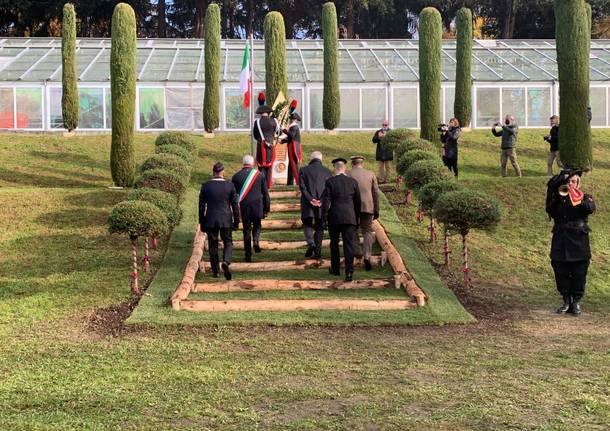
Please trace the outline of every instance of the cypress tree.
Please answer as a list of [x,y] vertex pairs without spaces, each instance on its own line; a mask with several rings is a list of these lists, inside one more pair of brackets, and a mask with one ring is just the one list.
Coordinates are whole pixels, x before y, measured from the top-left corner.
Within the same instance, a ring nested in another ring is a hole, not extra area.
[[63,8],[62,35],[62,115],[64,127],[69,131],[77,128],[79,120],[79,103],[77,83],[76,54],[76,19],[74,7],[72,3],[66,3]]
[[469,8],[461,8],[458,12],[456,20],[457,38],[457,44],[456,55],[457,59],[455,85],[454,116],[459,120],[461,127],[469,127],[471,120],[472,105],[471,94],[472,42],[473,36],[472,19],[472,14]]
[[589,78],[590,20],[584,0],[555,0],[557,63],[558,61],[561,123],[561,132],[559,138],[559,149],[563,163],[568,167],[589,170],[592,166],[592,151],[591,132],[587,117],[587,108],[589,101]]
[[340,98],[339,81],[337,25],[337,17],[335,3],[328,2],[323,5],[322,14],[322,29],[324,41],[324,79],[323,102],[323,123],[325,128],[329,130],[335,129],[340,124]]
[[273,103],[281,90],[286,98],[288,94],[285,51],[285,27],[282,15],[278,12],[269,12],[266,16],[264,22],[265,61],[266,75],[266,95],[267,103],[270,107]]
[[207,8],[205,16],[204,34],[205,38],[205,87],[203,116],[204,126],[206,131],[210,132],[219,127],[220,87],[220,48],[221,42],[220,25],[221,27],[220,9],[217,3],[211,3]]
[[115,8],[112,16],[111,33],[112,38],[110,68],[111,76],[112,124],[111,167],[113,181],[117,186],[128,187],[133,185],[135,178],[135,158],[133,141],[136,87],[136,25],[135,14],[131,6],[125,3],[118,3]]
[[441,85],[441,59],[442,25],[441,15],[435,7],[425,7],[420,14],[419,25],[419,74],[421,129],[420,134],[421,138],[434,142],[439,142],[439,135],[437,131],[438,125],[441,119],[441,101],[440,97]]

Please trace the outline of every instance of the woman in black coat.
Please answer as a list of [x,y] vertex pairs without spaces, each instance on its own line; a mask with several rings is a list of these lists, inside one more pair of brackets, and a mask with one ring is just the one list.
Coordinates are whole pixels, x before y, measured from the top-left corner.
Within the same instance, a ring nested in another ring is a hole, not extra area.
[[562,171],[559,175],[552,178],[548,183],[547,200],[547,212],[554,221],[552,242],[550,256],[558,291],[562,295],[563,303],[557,310],[558,314],[570,313],[577,315],[581,314],[580,302],[585,292],[586,278],[591,256],[589,237],[588,215],[595,213],[595,203],[591,195],[582,193],[580,189],[580,179],[581,172],[573,171]]
[[457,179],[458,173],[458,168],[457,164],[458,156],[458,141],[461,130],[458,118],[452,118],[449,123],[449,127],[442,130],[441,137],[443,156],[442,158],[445,165],[449,170],[453,172]]

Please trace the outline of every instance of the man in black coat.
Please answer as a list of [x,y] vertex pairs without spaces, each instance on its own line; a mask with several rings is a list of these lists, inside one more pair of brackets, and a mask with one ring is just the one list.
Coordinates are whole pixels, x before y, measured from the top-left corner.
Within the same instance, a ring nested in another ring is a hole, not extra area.
[[376,144],[376,160],[378,164],[379,171],[378,178],[379,183],[387,183],[389,180],[393,157],[393,150],[390,148],[384,148],[381,142],[383,138],[390,130],[388,126],[388,121],[384,119],[381,129],[377,130],[372,138],[372,142]]
[[452,118],[449,123],[448,127],[441,127],[441,143],[443,155],[442,158],[444,165],[451,171],[453,171],[455,177],[458,178],[458,140],[460,135],[461,129],[459,125],[459,120],[456,118]]
[[303,223],[304,233],[308,246],[305,257],[310,257],[314,256],[317,260],[321,258],[321,248],[324,228],[322,218],[321,202],[326,180],[331,177],[331,173],[322,163],[322,154],[318,150],[311,153],[311,159],[308,165],[300,169],[299,174],[299,186],[301,193],[301,219]]
[[359,224],[359,216],[361,209],[361,197],[358,182],[354,179],[346,175],[346,159],[338,158],[332,161],[336,172],[335,176],[326,180],[325,187],[322,197],[323,220],[328,226],[330,239],[331,265],[329,272],[333,275],[340,275],[340,265],[339,238],[342,237],[345,262],[345,280],[351,282],[353,278],[353,262],[357,247],[357,238],[356,231]]
[[252,262],[252,242],[256,253],[261,251],[259,244],[261,229],[261,220],[270,212],[270,199],[268,191],[267,183],[263,174],[254,169],[254,158],[250,155],[243,156],[243,168],[232,177],[232,182],[238,194],[238,202],[243,230],[245,257],[246,262]]
[[296,112],[292,112],[290,115],[291,122],[288,129],[283,130],[287,137],[286,140],[289,166],[288,167],[288,174],[287,185],[293,185],[296,181],[296,185],[299,185],[299,169],[302,159],[302,152],[300,128],[298,123],[301,119],[300,115]]
[[264,93],[260,92],[258,98],[259,106],[255,113],[261,117],[254,121],[252,133],[254,138],[257,142],[257,146],[256,159],[259,171],[263,173],[267,180],[269,188],[272,188],[272,182],[273,164],[275,160],[275,153],[274,140],[280,133],[281,129],[278,120],[269,116],[273,111],[269,106],[265,105],[265,98]]
[[224,245],[222,267],[226,280],[231,280],[231,273],[229,267],[232,257],[232,229],[237,229],[239,225],[238,199],[236,190],[232,182],[224,180],[224,165],[218,161],[213,168],[213,178],[202,185],[199,197],[199,219],[200,229],[207,234],[211,267],[214,277],[218,277],[219,269],[218,240],[220,235]]
[[545,136],[544,140],[550,144],[549,152],[547,158],[547,175],[553,177],[553,163],[556,159],[557,166],[561,169],[563,166],[560,159],[559,150],[559,141],[558,137],[559,131],[559,118],[556,114],[550,117],[550,123],[551,127],[549,135]]
[[586,278],[591,256],[589,236],[588,216],[596,211],[595,203],[591,195],[582,193],[580,189],[580,171],[563,171],[558,175],[552,178],[548,184],[546,211],[554,221],[550,258],[556,281],[557,288],[563,299],[563,305],[556,310],[561,314],[569,312],[575,315],[581,314],[580,301],[585,292]]

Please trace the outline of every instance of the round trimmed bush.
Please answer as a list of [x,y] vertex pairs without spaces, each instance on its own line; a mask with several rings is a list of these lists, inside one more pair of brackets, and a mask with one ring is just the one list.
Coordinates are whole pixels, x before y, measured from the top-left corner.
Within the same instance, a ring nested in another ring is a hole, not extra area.
[[414,163],[423,160],[439,160],[438,156],[434,153],[430,151],[419,149],[415,149],[406,152],[399,158],[396,169],[399,174],[404,176],[409,167]]
[[404,177],[406,185],[409,187],[417,189],[433,181],[441,180],[450,178],[449,173],[440,160],[421,160],[414,163],[406,170]]
[[155,146],[158,147],[168,145],[177,145],[184,148],[192,154],[197,155],[198,147],[192,136],[184,132],[180,132],[166,131],[168,132],[163,132],[156,138],[155,142]]
[[138,200],[148,202],[153,204],[159,208],[163,212],[167,219],[169,227],[175,227],[180,221],[183,214],[177,200],[176,196],[161,190],[144,187],[146,188],[134,189],[128,196],[127,200]]
[[186,189],[187,184],[187,180],[173,171],[164,169],[153,169],[151,170],[145,171],[136,179],[135,188],[143,188],[148,187],[164,191],[175,195],[179,198],[182,196]]
[[179,157],[184,160],[187,164],[191,165],[195,162],[196,156],[183,147],[178,145],[172,144],[170,145],[165,145],[157,146],[155,150],[156,154],[170,154],[175,155]]
[[399,144],[395,151],[395,155],[397,159],[400,159],[406,152],[418,149],[428,151],[433,153],[436,149],[435,145],[431,142],[427,140],[415,137],[413,138],[409,138]]
[[452,180],[440,180],[431,182],[422,187],[418,195],[418,200],[422,209],[426,212],[431,213],[437,200],[442,194],[453,191],[464,190],[464,186]]
[[416,137],[415,133],[409,129],[403,128],[396,128],[388,131],[381,140],[380,142],[384,149],[387,148],[391,148],[394,152],[400,144],[408,139],[411,139]]
[[109,232],[127,234],[132,240],[138,237],[148,237],[157,234],[163,234],[167,232],[168,228],[168,222],[166,217],[162,211],[152,203],[143,201],[123,201],[114,206],[108,219]]
[[162,153],[151,156],[144,162],[140,168],[140,172],[155,169],[166,169],[174,171],[184,178],[189,178],[191,173],[191,167],[185,160],[178,156],[173,154]]
[[439,197],[434,205],[433,210],[434,217],[448,228],[466,236],[471,229],[481,229],[488,230],[492,229],[500,222],[501,216],[499,202],[493,197],[488,194],[468,189],[452,191],[443,194]]

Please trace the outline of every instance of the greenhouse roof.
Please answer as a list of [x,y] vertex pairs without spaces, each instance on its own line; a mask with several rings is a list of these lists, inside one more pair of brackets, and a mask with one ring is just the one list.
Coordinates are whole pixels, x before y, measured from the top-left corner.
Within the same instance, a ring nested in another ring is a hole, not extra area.
[[[474,40],[472,78],[476,81],[488,82],[507,81],[527,82],[556,81],[558,75],[554,40]],[[340,81],[348,83],[377,82],[418,82],[418,40],[339,40]],[[195,39],[139,39],[137,43],[137,77],[139,82],[204,82],[204,41]],[[0,40],[0,82],[36,82],[61,80],[61,38],[5,38]],[[288,40],[285,46],[289,82],[323,82],[323,40]],[[111,39],[77,39],[77,71],[80,82],[103,82],[109,80],[109,68]],[[221,41],[221,80],[227,82],[239,82],[245,40],[233,40]],[[590,77],[592,81],[610,81],[610,40],[595,40],[591,42]],[[455,77],[456,40],[444,40],[442,47],[442,80],[453,81]],[[253,40],[254,81],[264,81],[264,40]]]

